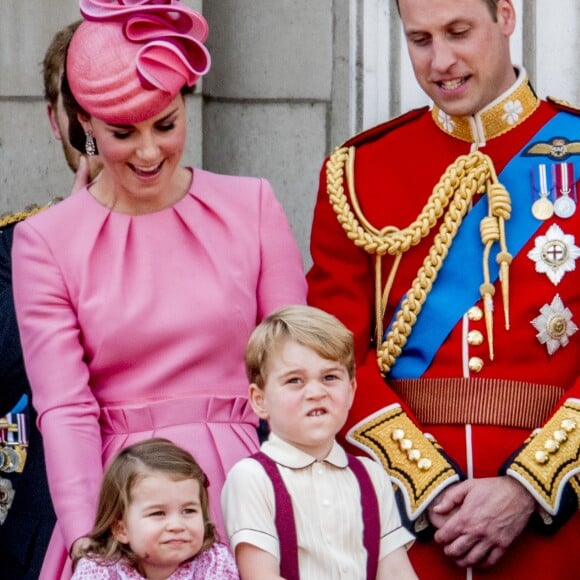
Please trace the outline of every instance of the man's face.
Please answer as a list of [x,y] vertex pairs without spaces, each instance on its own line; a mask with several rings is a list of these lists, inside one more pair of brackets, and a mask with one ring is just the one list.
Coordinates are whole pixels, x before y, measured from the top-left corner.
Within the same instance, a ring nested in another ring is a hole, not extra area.
[[[53,133],[57,139],[61,141],[63,152],[69,167],[75,174],[79,166],[80,152],[71,145],[69,138],[69,120],[64,107],[60,93],[55,108],[50,104],[47,105],[47,110]],[[94,179],[102,169],[102,162],[99,156],[88,158],[90,181]]]
[[509,39],[515,27],[515,13],[511,0],[498,0],[497,20],[495,22],[487,4],[482,0],[399,0],[400,12],[410,57],[417,80],[424,91],[442,110],[451,115],[461,116],[475,114],[493,101],[513,84],[515,77],[510,54]]

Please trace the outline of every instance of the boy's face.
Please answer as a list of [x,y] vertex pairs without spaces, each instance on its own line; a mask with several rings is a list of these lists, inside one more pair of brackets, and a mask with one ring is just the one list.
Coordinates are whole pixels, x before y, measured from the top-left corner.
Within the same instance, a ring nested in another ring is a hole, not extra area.
[[355,380],[350,379],[346,367],[338,362],[324,359],[311,349],[291,340],[285,340],[269,357],[266,370],[266,381],[264,389],[260,389],[254,384],[250,386],[250,402],[259,417],[268,420],[272,432],[284,440],[319,460],[325,459],[332,447],[335,436],[344,424],[352,404],[356,385]]

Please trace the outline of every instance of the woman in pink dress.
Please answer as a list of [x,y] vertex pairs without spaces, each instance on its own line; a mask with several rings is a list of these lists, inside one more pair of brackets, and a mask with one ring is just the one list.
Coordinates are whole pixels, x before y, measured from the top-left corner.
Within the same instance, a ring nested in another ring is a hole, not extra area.
[[67,82],[62,86],[70,109],[76,110],[86,135],[86,153],[100,152],[104,167],[99,178],[77,194],[16,226],[13,255],[15,302],[25,360],[44,442],[49,483],[58,521],[43,567],[41,579],[71,578],[69,551],[79,549],[92,526],[103,469],[121,448],[152,436],[165,437],[192,452],[209,478],[212,516],[221,537],[226,538],[218,501],[226,473],[235,462],[257,450],[256,418],[248,403],[242,352],[250,332],[265,315],[284,304],[305,303],[306,288],[301,259],[284,212],[264,179],[223,176],[180,165],[185,142],[186,113],[183,92],[209,69],[210,57],[204,45],[208,27],[202,16],[175,0],[80,0],[85,21],[74,34],[67,59]]

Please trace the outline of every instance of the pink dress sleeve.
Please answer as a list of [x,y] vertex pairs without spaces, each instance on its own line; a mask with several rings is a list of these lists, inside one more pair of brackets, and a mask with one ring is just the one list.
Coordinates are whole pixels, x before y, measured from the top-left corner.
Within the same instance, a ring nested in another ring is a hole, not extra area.
[[[69,550],[75,539],[88,533],[92,529],[96,500],[102,475],[100,430],[98,425],[99,407],[89,386],[89,373],[83,358],[83,348],[74,306],[71,302],[65,281],[48,245],[32,223],[23,222],[16,228],[13,250],[13,278],[15,303],[27,372],[33,391],[33,402],[38,412],[38,424],[44,440],[48,478],[59,527]],[[81,490],[70,495],[70,489]]]
[[268,181],[262,179],[261,203],[259,220],[260,228],[261,270],[257,292],[258,308],[258,316],[260,320],[274,310],[285,305],[296,304],[305,304],[307,290],[302,258],[283,208],[277,200]]

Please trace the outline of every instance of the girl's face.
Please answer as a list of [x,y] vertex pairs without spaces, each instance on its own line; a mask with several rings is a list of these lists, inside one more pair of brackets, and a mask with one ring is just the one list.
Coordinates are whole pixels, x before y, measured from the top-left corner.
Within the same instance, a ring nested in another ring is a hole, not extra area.
[[204,540],[205,524],[202,511],[199,482],[194,479],[175,480],[165,473],[151,472],[136,482],[130,494],[131,501],[123,520],[117,521],[112,533],[119,542],[129,545],[132,551],[137,555],[140,572],[148,578],[168,578],[180,564],[196,555],[200,550]]
[[[90,190],[97,199],[109,208],[125,213],[135,214],[156,211],[173,203],[185,191],[184,174],[185,170],[179,167],[186,140],[186,120],[184,99],[180,93],[162,112],[148,120],[131,125],[112,125],[93,117],[88,120],[80,119],[84,129],[92,130],[104,167],[100,179]],[[191,177],[187,171],[187,181]]]

